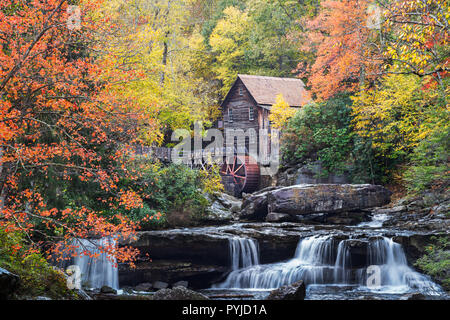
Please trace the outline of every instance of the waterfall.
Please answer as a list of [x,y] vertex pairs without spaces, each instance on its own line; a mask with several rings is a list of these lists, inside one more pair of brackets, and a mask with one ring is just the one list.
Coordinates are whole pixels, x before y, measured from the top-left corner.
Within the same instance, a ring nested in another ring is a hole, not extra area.
[[246,268],[255,265],[259,265],[259,253],[258,246],[257,242],[253,239],[245,238],[234,237],[229,239],[229,245],[230,255],[232,270],[237,270],[241,268]]
[[357,225],[357,227],[376,228],[380,228],[382,227],[384,222],[390,219],[388,214],[376,214],[372,216],[372,220],[367,222],[363,222]]
[[[413,289],[430,294],[442,292],[440,288],[426,277],[408,267],[406,257],[401,246],[386,237],[367,241],[367,255],[364,268],[357,268],[352,266],[352,248],[349,244],[351,239],[338,241],[331,236],[317,236],[317,235],[300,240],[296,250],[294,258],[286,262],[261,265],[255,263],[247,264],[244,268],[236,269],[237,254],[234,250],[233,269],[224,282],[214,287],[218,288],[253,289],[273,289],[302,280],[307,284],[322,284],[333,285],[342,284],[365,288],[370,291],[403,293]],[[380,288],[367,288],[367,267],[373,265],[378,266],[380,271]],[[240,243],[240,252],[244,252]]]
[[[367,255],[368,265],[378,266],[381,276],[379,288],[374,288],[375,291],[392,292],[404,292],[412,289],[429,294],[437,294],[443,291],[441,288],[427,277],[415,271],[408,266],[406,256],[400,244],[396,243],[391,239],[385,237],[378,239],[369,242]],[[359,280],[362,285],[367,285],[367,273],[362,270]]]
[[[73,264],[79,266],[81,273],[82,283],[91,288],[100,288],[103,286],[108,286],[115,289],[119,289],[118,274],[118,269],[116,265],[116,259],[112,257],[108,257],[107,253],[102,253],[98,248],[113,245],[115,245],[115,240],[111,238],[103,238],[101,239],[79,239],[73,240],[73,245],[78,247],[76,249],[77,256],[73,260]],[[87,250],[88,255],[84,254]]]
[[348,241],[342,240],[338,245],[336,261],[335,261],[333,274],[335,283],[344,283],[344,284],[349,282],[351,277],[351,268],[352,264],[351,259],[350,249],[348,246]]
[[256,265],[243,269],[235,270],[231,272],[223,283],[215,286],[221,288],[261,288],[268,289],[277,288],[283,285],[289,284],[302,279],[314,283],[324,282],[332,276],[332,269],[329,264],[333,259],[333,242],[331,237],[327,236],[314,236],[300,241],[293,259],[287,262],[262,265]]

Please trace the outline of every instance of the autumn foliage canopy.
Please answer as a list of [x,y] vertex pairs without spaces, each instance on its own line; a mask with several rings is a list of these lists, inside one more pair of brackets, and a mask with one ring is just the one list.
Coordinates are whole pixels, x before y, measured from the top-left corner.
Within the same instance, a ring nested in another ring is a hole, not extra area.
[[[116,98],[112,93],[116,83],[137,75],[131,70],[117,72],[112,66],[102,65],[95,56],[96,40],[101,29],[109,25],[107,20],[92,20],[87,13],[94,10],[101,1],[85,1],[81,9],[81,25],[75,29],[67,25],[71,14],[66,0],[21,1],[1,0],[0,5],[0,196],[1,205],[0,226],[10,232],[21,232],[33,243],[45,248],[54,256],[61,256],[62,250],[71,250],[70,243],[73,238],[116,236],[126,238],[133,235],[137,226],[121,214],[107,214],[120,206],[139,207],[143,202],[136,193],[119,187],[118,182],[122,179],[134,179],[132,172],[127,171],[125,163],[129,156],[129,146],[134,140],[142,115],[132,101]],[[119,261],[130,261],[137,252],[129,248],[111,248],[100,248],[115,255]],[[86,193],[94,189],[96,197],[94,205],[83,202]]]

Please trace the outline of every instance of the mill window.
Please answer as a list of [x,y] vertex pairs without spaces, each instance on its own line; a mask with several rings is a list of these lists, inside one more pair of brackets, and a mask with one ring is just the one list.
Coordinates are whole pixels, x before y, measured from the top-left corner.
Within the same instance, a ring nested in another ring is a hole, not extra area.
[[228,120],[229,122],[233,122],[233,117],[232,108],[230,108],[232,107],[228,108]]
[[254,120],[254,107],[250,107],[249,110],[249,120],[252,121]]

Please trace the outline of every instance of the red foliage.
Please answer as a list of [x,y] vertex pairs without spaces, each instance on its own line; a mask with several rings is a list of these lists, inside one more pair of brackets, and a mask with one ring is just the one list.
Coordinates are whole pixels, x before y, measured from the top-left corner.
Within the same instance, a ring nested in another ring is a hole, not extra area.
[[[110,217],[85,207],[58,209],[49,205],[41,188],[34,187],[33,181],[42,181],[46,179],[69,180],[78,179],[82,182],[97,183],[99,189],[110,195],[106,200],[112,209],[120,204],[130,207],[142,205],[136,195],[123,190],[118,190],[117,182],[124,177],[131,178],[122,163],[128,152],[126,146],[133,142],[142,114],[131,101],[116,99],[109,88],[118,80],[124,81],[130,77],[135,77],[135,73],[105,71],[89,50],[93,43],[93,32],[104,25],[105,21],[93,21],[85,13],[99,5],[100,1],[85,1],[82,10],[82,25],[80,30],[69,30],[67,26],[67,0],[18,1],[0,0],[0,198],[1,204],[0,225],[8,231],[21,231],[32,241],[41,229],[59,230],[58,237],[50,238],[40,235],[43,242],[57,245],[52,247],[52,252],[60,254],[64,243],[75,237],[119,235],[124,238],[133,236],[137,226],[124,216],[117,214]],[[113,251],[119,261],[131,261],[138,252],[129,248],[121,248]],[[23,189],[25,180],[30,181],[29,188]],[[103,248],[113,254],[112,248]]]
[[298,67],[297,72],[300,72],[300,77],[308,77],[308,83],[311,87],[312,92],[320,99],[326,99],[339,92],[356,89],[362,79],[367,79],[374,76],[381,61],[378,57],[382,54],[372,51],[376,46],[371,45],[371,30],[367,26],[368,17],[367,8],[371,2],[366,0],[345,0],[341,1],[333,0],[321,1],[321,7],[319,15],[307,23],[308,28],[307,39],[303,50],[316,53],[316,61],[305,68],[303,61]]

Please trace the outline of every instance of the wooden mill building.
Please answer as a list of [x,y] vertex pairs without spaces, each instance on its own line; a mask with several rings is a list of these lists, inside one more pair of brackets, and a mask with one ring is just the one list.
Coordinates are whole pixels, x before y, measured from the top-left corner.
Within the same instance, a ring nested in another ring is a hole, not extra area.
[[221,104],[222,118],[219,124],[219,128],[243,129],[254,128],[255,130],[267,128],[270,128],[269,117],[271,106],[275,103],[277,95],[282,94],[284,99],[291,107],[298,108],[302,107],[310,101],[310,97],[302,80],[294,78],[286,78],[246,75],[238,75],[236,80]]
[[[222,115],[217,122],[220,129],[241,129],[245,131],[252,127],[258,135],[259,129],[266,129],[270,132],[271,128],[271,124],[269,120],[269,116],[272,105],[275,104],[277,95],[282,94],[285,101],[292,107],[299,108],[310,102],[310,96],[301,79],[259,76],[251,75],[243,75],[239,74],[236,80],[225,97],[221,105]],[[238,192],[252,192],[260,187],[259,167],[255,167],[245,163],[243,168],[239,165],[234,163],[225,165],[222,171],[222,175],[234,178],[237,185]],[[245,177],[245,181],[241,181],[242,177]],[[237,169],[238,172],[233,172]]]

